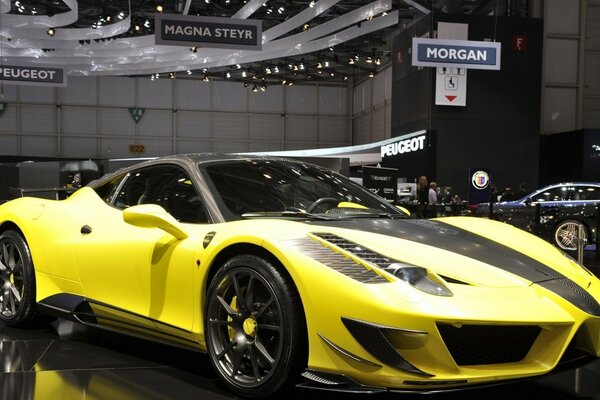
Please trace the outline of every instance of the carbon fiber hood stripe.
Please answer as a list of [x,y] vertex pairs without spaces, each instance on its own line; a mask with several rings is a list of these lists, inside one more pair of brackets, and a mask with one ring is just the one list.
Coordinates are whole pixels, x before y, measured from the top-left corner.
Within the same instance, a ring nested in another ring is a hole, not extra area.
[[600,304],[588,292],[566,277],[544,264],[528,256],[502,244],[470,232],[439,221],[412,219],[392,220],[370,219],[353,219],[349,220],[325,221],[308,221],[312,225],[355,230],[379,234],[416,242],[452,252],[480,261],[511,273],[538,284],[562,297],[580,309],[594,316],[600,316]]

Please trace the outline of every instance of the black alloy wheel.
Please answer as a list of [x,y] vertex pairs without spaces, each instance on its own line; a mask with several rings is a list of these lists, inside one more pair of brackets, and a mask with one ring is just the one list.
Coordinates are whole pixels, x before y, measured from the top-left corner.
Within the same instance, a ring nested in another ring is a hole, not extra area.
[[231,390],[245,397],[262,398],[271,396],[290,384],[306,364],[306,326],[298,293],[290,278],[285,272],[281,272],[265,259],[251,255],[240,255],[231,259],[221,267],[210,283],[207,300],[206,313],[206,343],[210,360],[218,374]]
[[0,235],[0,318],[7,326],[17,326],[29,321],[32,318],[35,304],[35,281],[34,270],[31,255],[27,244],[21,235],[14,231],[9,230]]

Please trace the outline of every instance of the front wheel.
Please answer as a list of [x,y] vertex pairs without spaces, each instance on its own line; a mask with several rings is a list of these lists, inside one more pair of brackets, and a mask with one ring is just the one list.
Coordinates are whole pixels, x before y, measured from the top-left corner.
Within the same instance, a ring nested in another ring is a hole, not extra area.
[[563,250],[567,250],[572,251],[577,250],[577,242],[579,227],[582,227],[583,231],[583,236],[586,240],[588,236],[586,227],[581,222],[573,220],[566,220],[559,223],[555,229],[554,234],[554,238],[555,244]]
[[299,372],[306,364],[306,329],[300,299],[291,279],[285,272],[281,272],[265,259],[251,255],[241,255],[232,258],[221,267],[210,283],[206,308],[206,341],[208,354],[212,364],[220,377],[232,391],[245,397],[262,398],[271,396],[290,384]]
[[9,326],[16,326],[24,324],[32,319],[35,303],[35,280],[33,264],[30,252],[27,244],[21,235],[14,231],[6,231],[0,235],[0,320]]

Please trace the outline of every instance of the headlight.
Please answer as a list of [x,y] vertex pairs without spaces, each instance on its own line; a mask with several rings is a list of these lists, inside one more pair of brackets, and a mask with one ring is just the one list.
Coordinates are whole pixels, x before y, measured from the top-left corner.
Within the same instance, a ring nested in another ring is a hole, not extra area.
[[386,270],[403,281],[408,283],[415,288],[426,293],[438,296],[453,296],[453,294],[439,277],[424,268],[406,264],[398,263],[394,263],[388,266]]

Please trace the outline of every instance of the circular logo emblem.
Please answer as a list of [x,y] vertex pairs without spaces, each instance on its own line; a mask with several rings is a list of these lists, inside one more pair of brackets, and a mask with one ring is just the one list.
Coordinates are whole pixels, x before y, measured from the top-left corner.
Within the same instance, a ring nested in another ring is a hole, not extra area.
[[472,183],[477,189],[482,190],[486,188],[489,184],[490,179],[488,173],[484,171],[480,170],[475,172],[472,176]]

